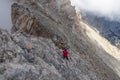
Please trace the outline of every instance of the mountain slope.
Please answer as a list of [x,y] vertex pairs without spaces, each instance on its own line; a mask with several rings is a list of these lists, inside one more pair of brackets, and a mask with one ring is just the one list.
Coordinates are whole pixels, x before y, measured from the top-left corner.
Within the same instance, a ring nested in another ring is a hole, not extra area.
[[[74,7],[72,7],[69,0],[35,0],[18,0],[17,2],[12,5],[12,18],[13,26],[12,30],[13,34],[9,35],[6,31],[2,30],[0,32],[0,48],[1,46],[0,53],[1,53],[0,58],[1,65],[0,66],[0,79],[5,80],[60,80],[119,80],[119,56],[120,55],[116,56],[118,54],[118,50],[109,43],[82,21],[81,16],[75,11]],[[65,47],[69,47],[69,60],[64,60],[62,57],[62,49]],[[97,38],[94,37],[96,36]],[[113,53],[114,55],[111,54]]]
[[[73,52],[70,48],[69,53],[70,51],[69,61],[63,59],[62,56],[62,50],[56,47],[53,42],[49,39],[39,37],[37,38],[33,36],[20,34],[16,34],[12,36],[12,42],[8,35],[9,34],[5,35],[7,33],[2,31],[1,35],[7,36],[8,40],[7,38],[8,43],[3,40],[4,42],[5,43],[1,42],[2,46],[1,51],[1,53],[4,53],[4,55],[1,55],[1,64],[0,69],[2,72],[1,71],[1,76],[0,78],[3,80],[20,80],[20,79],[24,80],[28,79],[35,80],[58,80],[87,80],[91,79],[95,80],[99,80],[103,79],[108,80],[113,80],[113,79],[117,80],[118,78],[102,61],[96,55],[80,54],[77,52]],[[29,47],[28,45],[29,43]]]
[[91,28],[96,28],[102,36],[109,40],[113,45],[115,45],[120,42],[120,38],[119,34],[120,32],[119,28],[120,22],[111,20],[104,17],[99,17],[89,12],[84,12],[83,10],[82,15],[84,22],[85,22],[89,25],[94,27]]

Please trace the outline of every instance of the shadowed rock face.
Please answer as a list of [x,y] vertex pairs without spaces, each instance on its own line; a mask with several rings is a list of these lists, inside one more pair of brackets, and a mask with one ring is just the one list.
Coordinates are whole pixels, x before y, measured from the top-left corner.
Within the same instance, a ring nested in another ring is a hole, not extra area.
[[[17,2],[12,5],[12,20],[13,26],[12,30],[13,34],[10,35],[6,32],[8,31],[0,30],[0,79],[3,80],[119,80],[119,78],[117,74],[116,75],[116,70],[118,70],[119,63],[116,59],[112,58],[110,55],[108,56],[107,53],[100,45],[93,42],[91,38],[87,35],[87,33],[91,33],[91,29],[87,28],[89,27],[83,23],[80,15],[76,13],[74,7],[72,7],[69,0],[17,0]],[[114,62],[118,63],[118,64],[115,70],[112,68],[116,65],[113,65],[110,61],[108,64],[97,54],[101,53],[106,54],[105,57],[107,56],[106,62],[110,60],[108,59],[114,60]],[[62,48],[63,48],[68,46],[69,50],[69,60],[64,60],[62,56]]]
[[[12,9],[13,12],[12,13],[13,22],[14,26],[12,29],[12,32],[20,31],[21,32],[25,32],[36,36],[40,36],[49,38],[53,38],[56,37],[60,39],[59,42],[57,42],[55,41],[58,46],[59,45],[61,44],[57,44],[57,43],[61,43],[60,41],[62,40],[63,43],[66,43],[63,41],[63,37],[65,40],[65,37],[63,33],[62,31],[61,33],[60,27],[62,27],[63,28],[64,26],[67,31],[66,25],[61,21],[63,21],[64,17],[57,14],[54,14],[57,12],[55,12],[56,10],[55,9],[51,7],[54,12],[51,12],[48,7],[49,6],[43,6],[46,5],[51,5],[49,4],[53,2],[51,1],[50,3],[44,2],[43,1],[44,5],[39,4],[41,3],[34,2],[34,6],[33,4],[29,4],[25,7],[21,5],[17,4],[13,4]],[[64,21],[66,21],[66,23],[68,22],[66,18]],[[65,12],[65,9],[63,14],[67,14]],[[61,18],[62,17],[62,20],[58,18]],[[55,4],[56,3],[52,4],[55,5]],[[28,7],[31,6],[30,8]],[[65,17],[67,17],[66,15]],[[19,14],[16,14],[17,13]],[[62,34],[59,34],[60,33]]]

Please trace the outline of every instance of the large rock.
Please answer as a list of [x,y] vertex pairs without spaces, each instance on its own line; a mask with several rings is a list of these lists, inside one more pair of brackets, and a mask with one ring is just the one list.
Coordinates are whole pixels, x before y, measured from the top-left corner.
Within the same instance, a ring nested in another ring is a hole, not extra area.
[[22,0],[24,1],[20,1],[18,2],[22,4],[18,4],[16,3],[12,5],[12,19],[13,25],[12,32],[25,32],[36,36],[40,36],[48,38],[51,38],[59,48],[63,48],[67,46],[67,47],[69,46],[65,43],[68,41],[66,34],[65,36],[65,31],[68,35],[70,32],[69,32],[73,24],[76,20],[77,18],[76,13],[74,7],[71,6],[69,0],[63,0],[55,1],[57,0],[52,0],[46,1],[48,0],[42,1],[34,0],[26,1]]

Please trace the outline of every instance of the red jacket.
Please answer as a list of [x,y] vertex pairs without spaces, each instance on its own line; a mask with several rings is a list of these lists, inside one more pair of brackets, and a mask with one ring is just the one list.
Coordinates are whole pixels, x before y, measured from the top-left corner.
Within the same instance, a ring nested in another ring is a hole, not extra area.
[[68,52],[69,51],[65,50],[64,49],[63,54],[64,57],[68,56]]

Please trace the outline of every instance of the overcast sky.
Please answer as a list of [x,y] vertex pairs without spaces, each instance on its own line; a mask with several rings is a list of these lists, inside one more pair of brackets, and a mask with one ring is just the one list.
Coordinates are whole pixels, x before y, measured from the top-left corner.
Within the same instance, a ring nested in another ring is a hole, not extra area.
[[11,0],[0,0],[0,28],[4,28],[5,29],[10,30],[11,26],[12,28],[11,19],[11,3],[12,5]]
[[89,11],[99,16],[103,16],[111,18],[109,19],[118,20],[116,19],[120,20],[120,0],[71,0],[72,4],[75,5],[78,10],[80,9],[84,10]]

